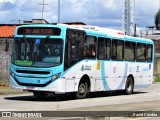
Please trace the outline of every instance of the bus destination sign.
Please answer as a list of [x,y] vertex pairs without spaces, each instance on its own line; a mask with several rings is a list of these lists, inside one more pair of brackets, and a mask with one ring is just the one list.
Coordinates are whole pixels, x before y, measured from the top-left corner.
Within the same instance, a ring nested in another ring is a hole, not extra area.
[[22,35],[56,35],[56,36],[60,35],[61,31],[60,28],[50,28],[36,27],[21,27],[23,28],[19,28],[17,34]]
[[27,28],[29,29],[25,29],[24,33],[25,31],[25,34],[53,34],[53,30],[51,29],[31,29]]

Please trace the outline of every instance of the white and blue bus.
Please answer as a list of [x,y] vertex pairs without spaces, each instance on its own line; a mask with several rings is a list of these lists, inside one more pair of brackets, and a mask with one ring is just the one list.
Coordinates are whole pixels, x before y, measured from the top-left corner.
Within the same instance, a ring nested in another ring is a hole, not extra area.
[[14,40],[11,63],[10,68],[10,83],[12,88],[21,89],[33,92],[34,96],[40,98],[46,97],[48,93],[52,92],[56,94],[69,93],[73,93],[78,98],[85,98],[89,92],[107,91],[118,90],[123,90],[127,94],[132,94],[134,89],[139,88],[143,88],[148,86],[152,84],[153,78],[154,45],[153,41],[148,39],[141,38],[128,36],[121,31],[104,28],[93,26],[84,25],[46,24],[35,24],[33,25],[28,25],[18,26],[15,31]]

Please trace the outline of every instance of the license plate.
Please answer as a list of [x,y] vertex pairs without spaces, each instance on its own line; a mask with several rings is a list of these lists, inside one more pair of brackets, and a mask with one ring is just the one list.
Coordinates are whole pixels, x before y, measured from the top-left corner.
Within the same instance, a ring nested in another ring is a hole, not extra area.
[[26,87],[27,90],[34,90],[34,87]]

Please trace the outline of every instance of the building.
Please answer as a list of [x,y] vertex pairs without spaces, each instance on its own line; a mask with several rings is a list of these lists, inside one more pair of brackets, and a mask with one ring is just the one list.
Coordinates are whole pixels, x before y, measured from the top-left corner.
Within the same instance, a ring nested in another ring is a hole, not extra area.
[[147,26],[146,29],[146,31],[143,31],[142,36],[142,37],[146,38],[151,39],[154,41],[154,45],[155,49],[154,48],[155,53],[154,62],[154,76],[160,76],[160,31],[158,30],[156,30],[155,26]]
[[[9,67],[11,56],[10,58],[9,54],[11,54],[12,43],[14,38],[14,31],[17,25],[13,24],[0,24],[0,80],[3,80],[1,81],[0,81],[0,85],[6,85],[4,86],[8,85],[8,81],[7,81],[9,78]],[[5,43],[7,39],[10,43],[9,50],[8,54],[5,51]]]
[[32,21],[23,21],[24,24],[49,24],[49,22],[43,19],[32,19]]
[[146,31],[143,31],[141,36],[145,38],[152,39],[154,41],[155,49],[155,55],[160,57],[160,31],[155,29],[155,26],[146,26]]
[[9,40],[13,40],[14,32],[15,29],[17,25],[15,24],[0,24],[0,41],[3,41],[7,39]]
[[33,19],[30,21],[22,21],[25,23],[21,24],[0,24],[0,41],[4,41],[7,40],[12,41],[14,36],[14,31],[16,27],[17,26],[27,24],[49,24],[46,20],[42,19]]

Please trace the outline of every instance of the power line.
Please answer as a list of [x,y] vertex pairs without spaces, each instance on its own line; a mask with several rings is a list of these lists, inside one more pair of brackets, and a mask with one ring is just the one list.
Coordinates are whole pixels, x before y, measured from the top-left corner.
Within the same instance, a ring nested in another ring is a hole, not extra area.
[[22,20],[18,19],[20,20],[10,20],[13,21],[18,21],[19,23],[20,25],[21,23],[21,21],[25,21],[27,20]]
[[58,23],[60,23],[60,0],[58,0]]

